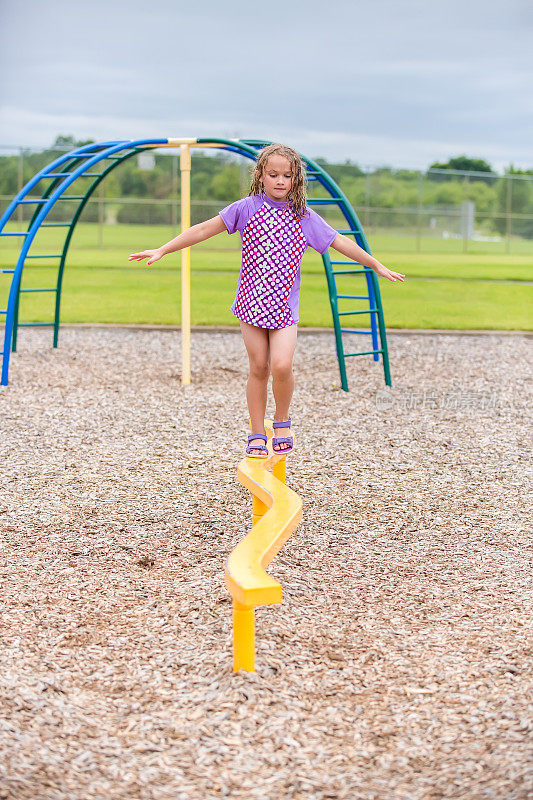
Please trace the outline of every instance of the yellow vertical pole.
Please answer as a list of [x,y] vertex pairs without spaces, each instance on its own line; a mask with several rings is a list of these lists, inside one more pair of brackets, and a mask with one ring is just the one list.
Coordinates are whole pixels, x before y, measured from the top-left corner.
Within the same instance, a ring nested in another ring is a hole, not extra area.
[[254,607],[244,606],[233,599],[233,670],[236,671],[243,669],[247,671],[255,671],[255,611]]
[[[182,355],[182,369],[181,384],[185,385],[191,383],[190,366],[190,246],[181,250],[181,292],[182,296],[181,309]],[[181,228],[182,232],[190,227],[190,184],[191,156],[189,144],[180,144],[181,199]]]

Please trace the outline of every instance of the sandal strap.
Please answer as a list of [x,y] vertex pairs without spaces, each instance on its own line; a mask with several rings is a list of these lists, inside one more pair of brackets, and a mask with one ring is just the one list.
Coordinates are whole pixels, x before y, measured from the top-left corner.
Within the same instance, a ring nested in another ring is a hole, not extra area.
[[[254,439],[262,439],[266,444],[267,440],[267,436],[263,434],[251,434],[248,438],[248,442],[249,442]],[[263,446],[258,446],[258,448],[262,447]]]
[[287,443],[292,444],[293,442],[293,437],[273,437],[272,442],[273,445],[277,445],[283,443]]
[[287,427],[290,428],[291,426],[291,418],[290,418],[285,422],[273,422],[272,426],[274,429]]
[[258,445],[248,445],[246,449],[246,453],[249,454],[254,450],[258,450],[267,452],[268,454],[268,449],[266,446],[262,445],[256,446]]

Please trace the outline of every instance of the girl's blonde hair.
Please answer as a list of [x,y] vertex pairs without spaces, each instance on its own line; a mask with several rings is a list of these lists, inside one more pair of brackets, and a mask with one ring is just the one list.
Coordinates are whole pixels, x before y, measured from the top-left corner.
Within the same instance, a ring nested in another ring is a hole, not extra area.
[[286,158],[291,163],[292,183],[288,198],[292,211],[297,218],[303,217],[306,213],[306,196],[307,182],[305,165],[300,156],[295,150],[285,145],[275,143],[267,146],[261,150],[253,171],[249,196],[261,194],[264,190],[262,177],[270,156],[276,154]]

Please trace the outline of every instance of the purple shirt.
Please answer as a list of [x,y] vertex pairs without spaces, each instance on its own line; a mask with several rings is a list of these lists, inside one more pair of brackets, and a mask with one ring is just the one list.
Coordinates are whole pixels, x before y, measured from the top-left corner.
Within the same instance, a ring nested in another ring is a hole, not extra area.
[[297,220],[285,201],[274,201],[263,193],[244,198],[224,207],[219,213],[230,235],[239,230],[242,238],[242,259],[235,300],[230,309],[236,317],[248,323],[262,328],[275,329],[289,326],[298,323],[299,296],[301,277],[300,267],[303,254],[309,245],[323,255],[339,233],[308,206],[306,216]]

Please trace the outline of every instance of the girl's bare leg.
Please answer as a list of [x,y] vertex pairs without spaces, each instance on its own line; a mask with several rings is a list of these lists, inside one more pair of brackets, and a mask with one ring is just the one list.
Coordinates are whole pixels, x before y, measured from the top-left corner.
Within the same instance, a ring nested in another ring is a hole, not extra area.
[[[276,422],[289,420],[289,408],[294,389],[294,377],[292,365],[297,338],[297,325],[292,325],[288,327],[269,331],[270,349],[270,365],[273,381],[273,390],[276,406],[274,417]],[[275,434],[279,437],[285,437],[290,435],[290,428],[277,428]],[[289,448],[288,443],[283,443],[274,449],[279,452]]]
[[[264,421],[267,399],[267,389],[269,374],[269,359],[270,351],[268,330],[251,325],[240,320],[240,325],[249,359],[249,374],[246,395],[251,424],[251,432],[265,434]],[[250,440],[250,445],[265,445],[264,440]],[[261,451],[252,449],[252,454],[261,455]]]

